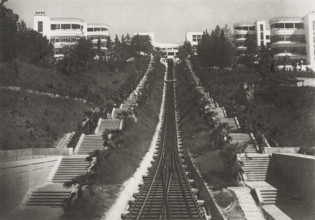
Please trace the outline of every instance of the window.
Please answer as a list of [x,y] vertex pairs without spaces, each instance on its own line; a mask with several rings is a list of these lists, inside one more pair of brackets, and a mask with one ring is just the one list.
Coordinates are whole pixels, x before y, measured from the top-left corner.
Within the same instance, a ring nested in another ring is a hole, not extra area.
[[260,31],[263,31],[263,24],[260,24]]
[[266,35],[266,39],[269,40],[270,39],[270,35]]
[[285,23],[285,27],[286,29],[290,29],[294,28],[294,27],[293,23]]
[[89,32],[93,32],[93,28],[87,28],[88,33]]
[[42,33],[43,31],[43,21],[38,21],[38,32]]
[[255,27],[254,26],[250,26],[252,27],[249,27],[249,31],[255,31]]
[[79,29],[80,29],[80,25],[76,24],[72,24],[72,29],[76,30]]
[[302,23],[296,23],[295,26],[296,29],[304,29],[304,24]]
[[94,31],[100,31],[100,28],[94,28]]
[[51,24],[51,30],[61,29],[60,28],[60,24]]
[[107,31],[107,28],[101,28],[101,31]]
[[260,33],[260,39],[263,40],[264,38],[264,34],[262,33]]
[[70,24],[61,24],[61,29],[65,30],[69,30],[70,28]]
[[264,45],[264,41],[262,41],[261,40],[260,45]]
[[315,31],[315,20],[313,20],[313,31]]

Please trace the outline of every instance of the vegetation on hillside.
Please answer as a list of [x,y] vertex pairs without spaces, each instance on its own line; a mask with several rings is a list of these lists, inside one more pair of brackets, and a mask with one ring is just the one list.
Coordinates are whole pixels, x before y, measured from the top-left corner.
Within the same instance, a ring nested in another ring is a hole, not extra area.
[[[65,56],[60,61],[53,59],[53,45],[39,33],[27,27],[12,10],[7,8],[3,5],[4,1],[0,6],[0,64],[0,87],[20,87],[21,91],[12,91],[1,89],[0,97],[2,104],[0,108],[0,113],[4,120],[1,127],[1,134],[5,130],[10,131],[10,136],[0,136],[0,149],[13,149],[33,147],[51,147],[67,132],[77,131],[75,140],[83,132],[92,133],[99,117],[104,117],[106,112],[110,112],[112,108],[119,104],[130,94],[142,77],[148,66],[150,57],[145,55],[153,51],[150,38],[143,36],[135,36],[131,39],[128,34],[120,40],[117,36],[114,42],[107,41],[108,50],[102,51],[100,47],[94,48],[90,40],[81,38],[77,44],[64,48]],[[40,96],[40,92],[50,93],[63,96],[55,99],[47,96]],[[86,104],[74,102],[72,98],[79,98],[87,100]],[[83,129],[80,123],[88,118],[87,126]],[[29,94],[26,90],[36,91],[37,95]],[[24,121],[21,126],[16,121]],[[41,135],[33,134],[37,130]],[[16,100],[19,102],[12,102],[8,100]],[[68,100],[62,97],[71,97]]]

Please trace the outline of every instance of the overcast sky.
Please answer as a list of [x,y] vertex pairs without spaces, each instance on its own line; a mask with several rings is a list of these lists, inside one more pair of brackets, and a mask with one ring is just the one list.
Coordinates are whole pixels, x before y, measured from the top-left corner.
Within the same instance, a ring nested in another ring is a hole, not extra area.
[[119,36],[126,33],[143,32],[151,31],[155,33],[155,40],[159,42],[176,43],[182,43],[185,39],[185,35],[187,31],[202,31],[206,29],[212,30],[217,24],[221,26],[228,24],[231,28],[233,23],[243,21],[268,20],[273,17],[280,16],[303,16],[311,11],[315,11],[315,0],[9,0],[5,5],[13,10],[26,22],[28,26],[33,27],[33,16],[36,11],[45,11],[48,16],[53,17],[75,17],[83,19],[88,23],[105,23],[109,25],[111,35],[118,34]]

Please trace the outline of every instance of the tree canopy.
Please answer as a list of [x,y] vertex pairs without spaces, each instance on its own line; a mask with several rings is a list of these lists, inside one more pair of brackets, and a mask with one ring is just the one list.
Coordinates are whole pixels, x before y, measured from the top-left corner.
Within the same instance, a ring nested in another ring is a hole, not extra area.
[[220,28],[218,25],[214,30],[212,30],[210,35],[206,30],[203,35],[200,43],[197,47],[197,52],[201,62],[205,66],[212,67],[216,66],[222,68],[231,66],[233,63],[233,59],[234,47],[230,38],[230,35],[228,27]]

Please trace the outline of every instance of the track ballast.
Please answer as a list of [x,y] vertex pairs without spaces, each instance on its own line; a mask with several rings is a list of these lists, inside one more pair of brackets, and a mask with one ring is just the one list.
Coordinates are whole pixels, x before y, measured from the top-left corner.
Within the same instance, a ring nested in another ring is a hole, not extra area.
[[175,81],[173,77],[173,73],[174,69],[172,60],[168,62],[167,80],[165,80],[166,91],[165,102],[162,118],[162,124],[159,135],[158,144],[153,164],[144,180],[143,184],[139,191],[135,196],[135,201],[130,204],[129,213],[123,219],[134,220],[165,219],[169,220],[200,219],[205,219],[204,215],[198,204],[196,197],[192,192],[190,183],[186,175],[185,166],[183,163],[183,154],[182,149],[178,150],[177,131],[175,111],[176,109],[175,105],[174,86]]

